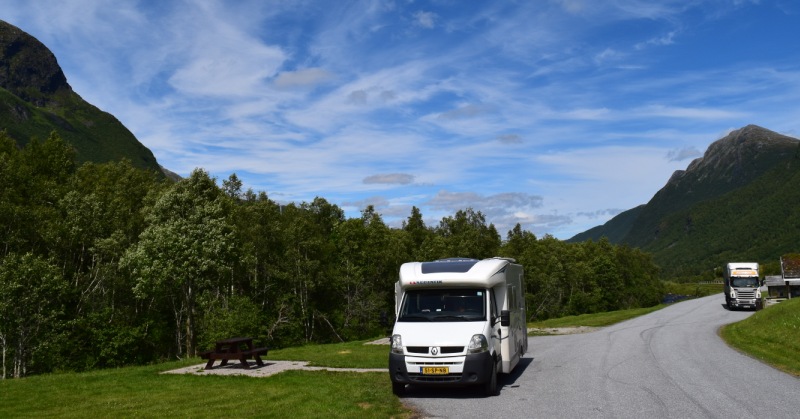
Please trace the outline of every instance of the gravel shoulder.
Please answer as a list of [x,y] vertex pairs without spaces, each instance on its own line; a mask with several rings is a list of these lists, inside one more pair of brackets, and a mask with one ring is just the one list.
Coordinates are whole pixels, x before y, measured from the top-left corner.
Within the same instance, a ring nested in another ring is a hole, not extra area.
[[586,333],[592,332],[603,329],[599,327],[581,326],[577,326],[575,327],[547,328],[528,328],[528,333],[534,335],[568,335]]

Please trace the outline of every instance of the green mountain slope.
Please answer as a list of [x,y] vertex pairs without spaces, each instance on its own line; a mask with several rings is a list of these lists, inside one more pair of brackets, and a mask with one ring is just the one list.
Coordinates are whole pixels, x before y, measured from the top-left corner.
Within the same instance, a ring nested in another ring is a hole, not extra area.
[[13,25],[0,20],[0,130],[4,130],[22,147],[32,138],[43,141],[54,131],[75,147],[79,161],[107,162],[127,157],[135,166],[162,172],[152,152],[139,142],[129,130],[113,116],[84,101],[69,85],[54,55],[42,43]]
[[622,212],[604,224],[585,231],[574,236],[567,241],[572,242],[581,242],[591,239],[597,242],[600,238],[605,237],[612,243],[620,243],[630,231],[633,224],[645,207],[645,205],[641,205],[632,209]]
[[686,170],[676,172],[665,186],[645,205],[621,214],[605,224],[575,236],[568,241],[595,240],[605,236],[613,243],[624,243],[651,252],[665,275],[696,275],[735,259],[762,261],[775,261],[781,254],[800,249],[800,213],[796,207],[800,199],[800,141],[750,124],[711,144],[703,157],[692,162]]

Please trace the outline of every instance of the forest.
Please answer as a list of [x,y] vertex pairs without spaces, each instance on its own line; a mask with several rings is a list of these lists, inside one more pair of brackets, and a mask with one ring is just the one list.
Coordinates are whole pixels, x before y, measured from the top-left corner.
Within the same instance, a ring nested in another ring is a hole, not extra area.
[[240,335],[254,336],[259,343],[273,348],[374,338],[388,333],[384,320],[393,321],[394,286],[401,263],[450,257],[512,257],[524,266],[529,320],[655,305],[662,299],[663,285],[650,255],[632,247],[612,245],[604,239],[570,244],[548,236],[538,238],[518,225],[503,237],[481,212],[467,207],[429,227],[418,209],[414,207],[402,227],[390,228],[372,206],[363,209],[359,218],[346,218],[342,209],[317,196],[312,202],[278,204],[264,193],[245,189],[235,174],[219,183],[201,168],[178,182],[136,167],[128,161],[76,164],[74,149],[53,132],[44,142],[33,139],[21,149],[4,132],[0,132],[0,341],[3,379],[60,371],[81,371],[191,357],[220,339]]

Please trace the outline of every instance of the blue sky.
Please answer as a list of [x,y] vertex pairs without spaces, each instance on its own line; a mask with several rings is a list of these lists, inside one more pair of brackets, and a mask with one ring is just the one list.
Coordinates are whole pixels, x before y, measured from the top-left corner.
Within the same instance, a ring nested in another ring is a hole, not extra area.
[[618,213],[647,202],[677,170],[685,169],[710,143],[750,123],[796,137],[800,134],[800,5],[797,1],[693,0],[369,1],[192,1],[0,0],[0,18],[36,37],[54,53],[74,90],[89,102],[117,117],[153,152],[161,165],[183,176],[200,166],[221,181],[235,172],[247,187],[281,203],[310,201],[319,196],[341,207],[352,218],[371,203],[389,225],[399,226],[417,205],[430,226],[466,207],[482,212],[503,236],[517,223],[541,238],[545,233],[563,239],[605,222]]

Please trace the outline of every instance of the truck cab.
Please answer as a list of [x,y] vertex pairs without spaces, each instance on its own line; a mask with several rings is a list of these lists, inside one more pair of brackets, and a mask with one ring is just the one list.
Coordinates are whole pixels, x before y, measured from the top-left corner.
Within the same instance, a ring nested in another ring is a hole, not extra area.
[[762,308],[761,283],[759,277],[759,268],[758,263],[738,263],[727,263],[724,275],[724,289],[727,309],[744,308],[749,308],[758,310]]

